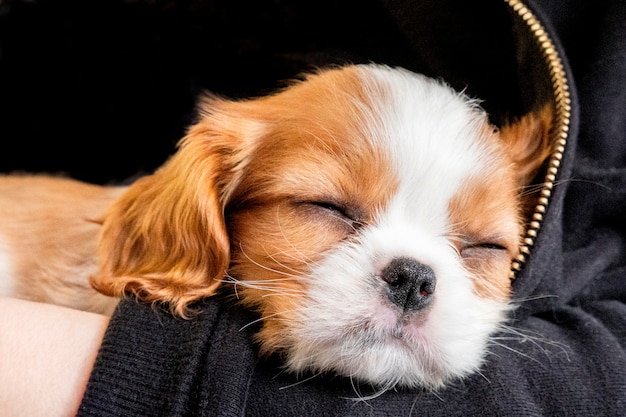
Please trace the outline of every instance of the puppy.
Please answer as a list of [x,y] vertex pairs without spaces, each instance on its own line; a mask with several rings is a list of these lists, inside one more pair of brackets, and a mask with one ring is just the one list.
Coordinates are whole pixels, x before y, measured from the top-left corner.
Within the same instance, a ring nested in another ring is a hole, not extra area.
[[[208,96],[200,103],[200,118],[180,143],[177,152],[155,174],[140,179],[124,191],[76,184],[63,205],[40,189],[29,191],[28,202],[14,203],[18,210],[4,211],[0,235],[4,254],[0,264],[19,294],[84,308],[83,300],[97,297],[87,291],[72,301],[40,292],[65,291],[55,281],[81,275],[101,293],[114,298],[131,294],[146,302],[166,302],[175,314],[187,316],[194,301],[213,295],[220,286],[232,285],[239,301],[262,316],[262,327],[257,337],[262,354],[281,353],[289,371],[332,372],[387,388],[395,386],[439,388],[452,378],[464,377],[478,369],[488,349],[490,336],[503,322],[509,309],[511,261],[516,257],[524,227],[523,194],[549,153],[550,110],[541,110],[497,131],[476,102],[437,81],[400,69],[365,64],[320,71],[271,96],[236,102]],[[49,267],[55,268],[54,277],[33,281]],[[40,188],[54,187],[48,179],[33,178]],[[100,228],[88,220],[98,219],[110,201]],[[69,274],[56,264],[73,264]],[[20,214],[26,204],[40,208]],[[33,262],[32,271],[22,266]]]

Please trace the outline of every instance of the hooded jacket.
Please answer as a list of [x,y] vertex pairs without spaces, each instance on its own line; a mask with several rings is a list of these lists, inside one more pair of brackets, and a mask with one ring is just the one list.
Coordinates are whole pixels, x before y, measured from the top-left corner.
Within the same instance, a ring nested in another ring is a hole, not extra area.
[[[400,66],[440,78],[480,99],[496,125],[550,101],[558,111],[553,130],[554,151],[543,172],[544,185],[513,270],[514,310],[509,325],[511,330],[500,334],[480,372],[438,391],[394,390],[363,400],[376,390],[332,375],[310,378],[283,373],[277,359],[259,360],[253,339],[255,315],[216,297],[201,302],[201,313],[190,320],[175,318],[157,308],[124,299],[110,322],[81,406],[78,416],[458,416],[546,416],[569,415],[619,416],[626,414],[626,129],[626,5],[619,0],[605,0],[587,4],[571,1],[489,1],[481,2],[412,0],[348,1],[339,6],[329,0],[261,2],[191,2],[189,6],[160,7],[152,2],[130,2],[114,12],[116,16],[131,14],[156,21],[176,22],[182,34],[163,26],[149,26],[164,36],[155,42],[163,49],[149,57],[181,58],[167,53],[168,42],[206,58],[189,57],[186,90],[191,96],[199,87],[233,96],[244,96],[264,91],[272,80],[287,78],[307,66],[348,61],[371,61]],[[109,178],[126,173],[108,171]]]

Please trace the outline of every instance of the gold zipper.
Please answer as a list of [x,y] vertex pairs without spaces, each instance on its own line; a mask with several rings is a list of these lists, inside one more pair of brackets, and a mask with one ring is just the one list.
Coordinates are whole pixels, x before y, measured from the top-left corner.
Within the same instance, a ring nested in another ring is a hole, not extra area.
[[552,132],[554,148],[549,160],[548,166],[538,201],[519,248],[519,253],[512,262],[510,277],[514,279],[525,263],[539,231],[542,226],[544,218],[553,190],[567,141],[571,116],[571,102],[568,82],[561,59],[553,42],[536,16],[519,0],[503,0],[526,22],[542,51],[550,72],[556,108],[555,121]]

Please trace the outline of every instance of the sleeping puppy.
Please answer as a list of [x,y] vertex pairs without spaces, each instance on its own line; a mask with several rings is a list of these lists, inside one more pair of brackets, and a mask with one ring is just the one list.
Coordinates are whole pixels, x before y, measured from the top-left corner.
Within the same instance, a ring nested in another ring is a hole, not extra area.
[[[397,385],[435,388],[477,370],[487,351],[490,336],[503,323],[510,308],[510,269],[524,229],[523,194],[549,153],[550,110],[541,110],[497,131],[476,103],[439,82],[404,70],[365,64],[320,71],[271,96],[236,102],[206,96],[201,103],[199,119],[180,143],[177,152],[154,174],[140,179],[126,189],[100,187],[59,179],[35,177],[5,178],[0,183],[0,269],[7,294],[109,313],[119,297],[129,293],[146,302],[166,302],[174,313],[186,317],[194,301],[213,295],[220,286],[231,285],[240,302],[261,314],[263,326],[257,336],[262,354],[281,352],[290,371],[334,372],[387,388]],[[87,277],[100,294],[86,288]],[[5,191],[16,180],[13,195]]]

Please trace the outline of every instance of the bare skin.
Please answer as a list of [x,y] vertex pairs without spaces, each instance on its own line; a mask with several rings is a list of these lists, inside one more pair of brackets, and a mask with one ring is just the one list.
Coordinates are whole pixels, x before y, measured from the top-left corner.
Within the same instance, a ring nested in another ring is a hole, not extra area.
[[25,416],[34,417],[74,416],[77,411],[105,331],[108,324],[108,317],[51,305],[9,298],[0,298],[0,408],[5,416],[18,417]]

